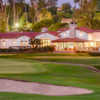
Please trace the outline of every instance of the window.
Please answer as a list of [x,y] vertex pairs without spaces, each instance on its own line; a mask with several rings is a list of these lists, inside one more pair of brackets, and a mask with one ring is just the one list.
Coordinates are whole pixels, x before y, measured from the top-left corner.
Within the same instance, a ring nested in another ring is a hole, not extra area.
[[28,41],[25,41],[24,45],[25,44],[26,47],[28,45]]
[[28,41],[25,41],[21,40],[20,45],[23,46],[27,46],[28,45]]
[[2,43],[5,48],[6,45],[6,41],[4,40],[3,39]]
[[74,48],[74,44],[72,43],[68,43],[68,48]]
[[13,46],[17,45],[16,44],[16,40],[13,40]]
[[50,40],[48,39],[43,39],[42,41],[42,45],[45,46],[49,46],[50,44]]

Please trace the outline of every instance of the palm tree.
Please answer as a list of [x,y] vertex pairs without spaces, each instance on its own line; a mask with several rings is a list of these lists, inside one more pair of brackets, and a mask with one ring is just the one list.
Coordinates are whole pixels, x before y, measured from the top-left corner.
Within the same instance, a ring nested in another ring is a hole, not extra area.
[[76,8],[77,2],[78,4],[80,0],[74,0],[74,5],[75,3],[73,10],[73,12],[72,21],[75,22],[75,17],[74,19],[75,15]]
[[31,2],[31,7],[30,11],[31,9],[30,15],[32,19],[32,23],[39,21],[38,20],[38,18],[36,17],[38,17],[40,13],[40,10],[41,6],[40,8],[41,2],[40,1],[42,0],[30,0]]
[[34,5],[35,4],[31,3],[31,7],[29,7],[29,12],[28,13],[30,20],[31,18],[32,24],[36,21],[35,20],[36,15],[35,17],[36,13],[36,8],[35,10]]
[[55,7],[57,3],[58,0],[48,0],[47,4],[49,4],[46,6],[51,7]]
[[3,2],[4,1],[0,0],[0,11],[3,11]]
[[23,11],[25,7],[25,5],[24,0],[18,0],[18,3],[17,1],[15,6],[16,14],[16,22],[17,24],[20,18],[23,13]]
[[13,23],[14,25],[16,21],[16,17],[15,4],[15,0],[8,0],[9,6],[12,7],[13,19]]

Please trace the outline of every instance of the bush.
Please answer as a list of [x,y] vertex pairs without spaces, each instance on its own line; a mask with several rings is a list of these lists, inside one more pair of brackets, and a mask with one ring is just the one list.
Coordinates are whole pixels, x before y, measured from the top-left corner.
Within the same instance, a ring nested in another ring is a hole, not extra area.
[[35,52],[53,52],[55,50],[54,46],[44,46],[46,47],[35,48],[34,47],[32,51]]
[[0,53],[6,53],[13,52],[17,52],[19,50],[13,49],[0,49]]
[[100,52],[89,52],[89,55],[92,56],[100,56]]
[[76,51],[76,53],[88,53],[88,51]]
[[82,53],[86,54],[90,56],[100,56],[100,52],[95,52],[83,51],[76,51],[76,53],[80,53],[78,54]]
[[29,50],[28,48],[24,49],[19,48],[21,49],[14,49],[10,48],[8,49],[0,49],[0,53],[16,53],[25,52]]

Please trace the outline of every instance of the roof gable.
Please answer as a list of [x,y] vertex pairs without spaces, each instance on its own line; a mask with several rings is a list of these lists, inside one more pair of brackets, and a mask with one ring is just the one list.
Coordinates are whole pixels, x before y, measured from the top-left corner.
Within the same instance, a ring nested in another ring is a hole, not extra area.
[[[77,27],[76,30],[82,31],[88,33],[92,33],[96,30],[94,30],[84,27]],[[71,30],[70,28],[62,28],[57,31],[61,33],[63,32]]]
[[41,39],[48,39],[53,40],[58,39],[58,37],[52,34],[45,32],[47,33],[41,33],[34,38]]
[[77,27],[76,29],[80,31],[82,31],[88,33],[93,33],[94,31],[94,30],[84,27]]

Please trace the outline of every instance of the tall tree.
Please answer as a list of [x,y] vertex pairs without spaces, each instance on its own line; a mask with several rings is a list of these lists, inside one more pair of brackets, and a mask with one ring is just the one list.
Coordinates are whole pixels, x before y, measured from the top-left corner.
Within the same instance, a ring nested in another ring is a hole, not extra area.
[[55,7],[56,7],[57,3],[58,0],[47,0],[47,2],[48,8]]
[[3,11],[3,2],[4,1],[0,0],[0,11]]
[[100,11],[100,0],[97,0],[97,11]]
[[13,24],[15,24],[16,17],[15,6],[15,0],[8,0],[8,2],[10,6],[11,7],[12,7],[13,20]]
[[35,16],[36,18],[35,14],[36,15],[37,6],[36,5],[36,1],[32,0],[31,1],[31,6],[30,4],[28,15],[29,15],[29,19],[31,19],[32,25],[35,21]]
[[77,9],[74,14],[76,16],[74,16],[76,21],[79,23],[82,23],[79,25],[91,28],[95,27],[94,26],[93,24],[95,20],[95,16],[97,7],[97,0],[84,0],[83,4],[81,5],[80,9]]
[[71,5],[68,3],[64,3],[62,6],[62,11],[65,13],[69,13],[71,10]]
[[6,8],[4,4],[3,6],[3,0],[0,0],[0,30],[1,32],[5,32],[7,27],[6,26]]

